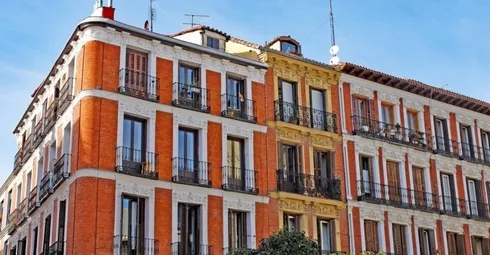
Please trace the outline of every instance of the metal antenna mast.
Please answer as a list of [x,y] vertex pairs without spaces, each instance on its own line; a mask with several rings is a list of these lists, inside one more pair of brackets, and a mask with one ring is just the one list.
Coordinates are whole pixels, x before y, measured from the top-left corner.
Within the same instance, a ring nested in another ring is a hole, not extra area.
[[153,31],[153,25],[155,18],[155,9],[153,7],[153,2],[157,1],[155,0],[150,0],[149,14],[150,24],[150,31],[154,32]]
[[331,46],[332,46],[336,45],[335,40],[335,35],[334,20],[332,4],[332,0],[329,1],[330,13],[330,19],[331,35]]
[[189,17],[191,17],[191,22],[189,23],[182,23],[185,25],[191,25],[191,28],[195,26],[196,25],[200,25],[202,24],[194,23],[194,17],[209,17],[209,15],[205,15],[191,14],[184,14],[184,16]]

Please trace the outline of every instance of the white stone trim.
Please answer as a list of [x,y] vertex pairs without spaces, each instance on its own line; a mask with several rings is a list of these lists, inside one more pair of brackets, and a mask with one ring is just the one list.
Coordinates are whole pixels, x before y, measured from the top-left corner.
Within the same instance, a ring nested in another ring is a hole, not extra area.
[[477,125],[480,130],[489,131],[490,131],[490,120],[488,121],[483,121],[479,119],[477,119]]
[[489,233],[488,229],[489,229],[487,225],[485,224],[474,223],[470,223],[469,226],[469,232],[470,236],[480,236],[486,238],[488,238]]
[[353,84],[351,84],[351,94],[353,94],[362,96],[366,97],[370,99],[373,99],[374,97],[373,89],[362,86],[360,86]]
[[423,112],[424,110],[424,105],[416,101],[411,100],[406,98],[403,98],[403,104],[406,108],[411,110],[415,110],[419,112]]
[[172,243],[180,241],[179,240],[177,228],[178,208],[178,203],[184,203],[197,204],[202,206],[201,214],[201,218],[202,226],[200,235],[201,237],[200,243],[204,245],[208,245],[208,198],[207,194],[201,194],[189,191],[185,191],[173,190],[172,193]]
[[[474,119],[471,118],[460,114],[456,114],[456,121],[459,123],[463,123],[461,124],[472,126],[473,128],[474,124]],[[473,129],[471,133],[474,133]]]
[[[254,174],[254,139],[253,130],[231,125],[223,124],[222,129],[222,167],[227,166],[227,140],[228,134],[235,137],[244,139],[245,163],[245,169],[253,171],[247,171],[246,174],[251,176],[245,176],[247,182],[255,179]],[[252,182],[253,183],[247,183],[246,187],[252,187],[256,184]],[[225,178],[223,178],[223,183],[225,182]],[[221,170],[224,171],[226,170],[224,169]],[[223,171],[223,177],[224,173]]]
[[147,125],[147,142],[146,140],[147,146],[147,151],[155,152],[155,132],[156,114],[156,110],[147,108],[138,104],[133,104],[119,101],[118,108],[118,121],[117,144],[118,147],[123,145],[123,135],[124,115],[127,114],[137,117],[146,119],[148,121],[146,127]]
[[440,156],[442,157],[438,157],[435,161],[436,161],[436,168],[439,172],[440,171],[447,173],[455,174],[456,172],[456,164],[450,159],[444,159],[444,156]]
[[390,103],[394,105],[398,105],[400,103],[399,98],[398,96],[392,95],[384,92],[378,91],[378,99],[382,101],[382,102],[386,102]]
[[420,167],[429,167],[430,158],[424,153],[417,153],[414,151],[412,151],[412,152],[408,154],[408,161],[410,165],[412,165]]
[[427,215],[414,215],[414,223],[417,228],[421,227],[423,228],[435,230],[437,229],[437,223],[436,219],[431,218],[426,216]]
[[[481,172],[483,169],[479,167],[469,167],[465,165],[462,165],[462,169],[463,177],[468,177],[472,179],[481,180],[481,176],[482,172]],[[464,180],[465,182],[467,181],[465,180]]]
[[463,225],[460,221],[456,219],[452,219],[452,218],[448,216],[449,217],[444,217],[441,221],[443,226],[444,232],[452,232],[460,234],[463,234]]
[[379,209],[362,207],[360,209],[360,215],[361,219],[365,219],[377,221],[384,221],[384,216],[383,211],[378,208]]
[[449,123],[449,112],[445,110],[439,108],[433,107],[431,107],[431,115],[441,118],[447,119]]
[[229,222],[228,221],[228,212],[230,209],[240,211],[247,212],[247,248],[256,248],[256,214],[255,202],[251,201],[245,201],[245,200],[228,197],[223,197],[223,248],[229,247],[228,238],[230,234],[228,231]]

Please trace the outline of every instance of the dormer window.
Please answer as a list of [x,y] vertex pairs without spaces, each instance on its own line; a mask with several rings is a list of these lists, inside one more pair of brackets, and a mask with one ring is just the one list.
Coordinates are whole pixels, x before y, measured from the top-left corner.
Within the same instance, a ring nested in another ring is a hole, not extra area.
[[290,53],[297,54],[299,53],[298,48],[298,46],[290,42],[286,41],[282,41],[281,44],[281,51],[286,53]]
[[211,37],[208,36],[207,39],[207,47],[208,47],[212,48],[217,49],[219,50],[220,46],[219,47],[220,42],[219,44],[219,39]]

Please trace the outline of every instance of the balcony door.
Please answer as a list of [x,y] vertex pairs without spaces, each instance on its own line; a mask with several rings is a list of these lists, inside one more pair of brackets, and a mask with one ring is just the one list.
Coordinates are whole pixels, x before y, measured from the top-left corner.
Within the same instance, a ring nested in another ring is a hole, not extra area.
[[401,203],[402,201],[401,187],[400,180],[399,164],[400,163],[387,161],[386,163],[388,176],[388,183],[389,199],[392,203],[393,202]]
[[126,54],[126,75],[125,80],[126,89],[130,90],[129,92],[133,93],[142,94],[147,92],[148,78],[147,74],[148,70],[148,57],[146,53],[145,53],[130,49],[127,49]]
[[420,167],[412,166],[413,181],[414,185],[415,200],[415,204],[422,207],[429,206],[432,202],[432,201],[428,199],[432,199],[432,197],[428,197],[425,191],[426,189],[425,184],[424,169]]
[[465,126],[460,124],[460,130],[461,148],[463,156],[468,157],[474,157],[474,149],[472,145],[472,137],[471,126]]
[[299,122],[300,113],[298,108],[297,93],[297,85],[296,83],[280,80],[279,83],[279,92],[280,112],[281,120],[287,122],[291,122],[294,124],[298,124]]
[[447,152],[449,153],[450,151],[449,136],[448,131],[447,124],[445,119],[441,119],[434,117],[435,133],[437,150]]
[[180,101],[185,104],[200,105],[201,99],[201,91],[199,88],[201,85],[199,79],[199,68],[185,65],[179,65],[178,90],[178,97]]
[[146,151],[146,121],[144,120],[128,116],[124,116],[123,135],[123,142],[122,155],[123,165],[128,171],[138,174],[142,169],[142,165],[145,161]]
[[469,202],[471,216],[482,216],[484,215],[479,215],[484,213],[484,209],[480,210],[481,205],[481,181],[477,180],[469,179],[467,179],[468,198]]
[[377,221],[368,220],[364,220],[364,234],[365,239],[366,251],[368,251],[376,253],[380,250],[379,244],[378,223]]
[[374,183],[372,157],[360,156],[361,168],[361,176],[362,180],[361,187],[361,191],[363,195],[369,197],[373,197],[375,196],[375,192],[379,194],[379,187],[375,186],[379,184]]
[[304,178],[301,173],[302,157],[301,158],[302,153],[301,146],[289,145],[278,142],[278,146],[279,150],[278,155],[279,159],[278,160],[279,164],[278,165],[281,175],[282,176],[278,176],[280,182],[279,183],[282,187],[283,191],[285,191],[297,193],[301,193],[304,189]]
[[300,231],[301,229],[300,218],[301,220],[301,215],[286,213],[287,212],[283,213],[283,228],[289,231]]
[[247,221],[247,213],[245,212],[228,210],[228,224],[229,244],[230,250],[236,249],[247,248],[248,246],[247,241],[248,243],[248,235],[247,230],[248,226]]
[[145,236],[145,199],[143,198],[123,195],[122,201],[121,222],[121,235],[119,240],[120,244],[121,254],[144,254]]
[[464,255],[466,254],[465,245],[464,235],[460,235],[456,233],[448,232],[446,234],[448,251],[448,255]]
[[393,224],[392,227],[393,234],[394,248],[395,254],[400,255],[407,255],[407,245],[406,230],[406,226],[397,224]]
[[178,206],[178,222],[177,224],[178,228],[179,242],[178,255],[194,255],[207,254],[206,251],[200,251],[200,226],[201,222],[200,217],[200,213],[201,213],[199,205],[179,203]]
[[325,91],[316,89],[310,88],[310,101],[311,107],[310,105],[311,111],[311,124],[314,129],[325,130],[326,130],[327,119],[326,112]]
[[364,98],[360,98],[353,95],[352,97],[353,113],[352,111],[353,117],[353,127],[355,131],[370,132],[375,132],[375,130],[370,130],[374,128],[379,129],[375,126],[374,107],[373,100]]
[[442,174],[441,172],[442,191],[443,197],[443,202],[445,211],[456,212],[457,212],[456,200],[455,193],[454,182],[452,176],[453,175],[446,174]]
[[333,161],[334,159],[334,152],[316,151],[316,149],[313,153],[314,168],[315,182],[315,187],[321,191],[321,192],[328,191],[333,188],[332,185],[333,185],[332,181],[334,177]]
[[485,162],[490,162],[490,136],[488,132],[486,131],[481,131],[481,136],[483,153]]
[[178,142],[179,140],[178,149],[178,172],[179,170],[178,176],[187,179],[187,181],[192,181],[199,180],[200,169],[199,168],[199,157],[198,150],[199,146],[198,141],[198,131],[184,128],[180,128],[179,131]]
[[227,109],[228,113],[233,114],[237,114],[241,116],[243,115],[247,115],[247,107],[245,99],[246,99],[245,88],[245,83],[244,79],[232,77],[227,77],[227,89],[226,93]]
[[419,233],[420,255],[436,255],[437,250],[436,249],[435,244],[435,240],[434,231],[429,229],[427,229],[419,228]]
[[471,236],[471,240],[472,246],[473,255],[485,255],[490,254],[490,246],[489,239],[478,236]]
[[232,137],[228,137],[227,144],[227,177],[228,184],[243,191],[247,184],[245,183],[247,179],[245,175],[244,145],[243,139],[236,138]]
[[336,236],[335,225],[335,221],[333,220],[324,220],[318,219],[317,222],[317,228],[318,240],[320,244],[321,248],[322,251],[326,251],[331,252],[335,251]]

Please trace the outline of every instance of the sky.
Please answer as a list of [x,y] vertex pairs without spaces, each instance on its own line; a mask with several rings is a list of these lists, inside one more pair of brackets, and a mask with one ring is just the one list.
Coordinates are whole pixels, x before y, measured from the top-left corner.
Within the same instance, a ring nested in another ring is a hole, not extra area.
[[[490,0],[333,0],[336,41],[340,48],[340,60],[358,64],[399,77],[415,79],[434,86],[440,87],[490,102],[490,14]],[[77,24],[92,13],[94,0],[15,0],[2,3],[3,12],[0,16],[0,104],[2,124],[0,128],[0,184],[12,173],[16,145],[15,138],[12,132],[31,100],[30,95],[47,74]],[[326,0],[155,0],[156,17],[154,32],[169,34],[188,28],[183,22],[190,22],[185,13],[210,15],[208,18],[196,18],[196,22],[219,29],[235,37],[261,44],[279,35],[289,35],[301,43],[304,56],[328,63],[330,43],[329,7]],[[114,0],[115,20],[141,27],[148,18],[148,0]]]

